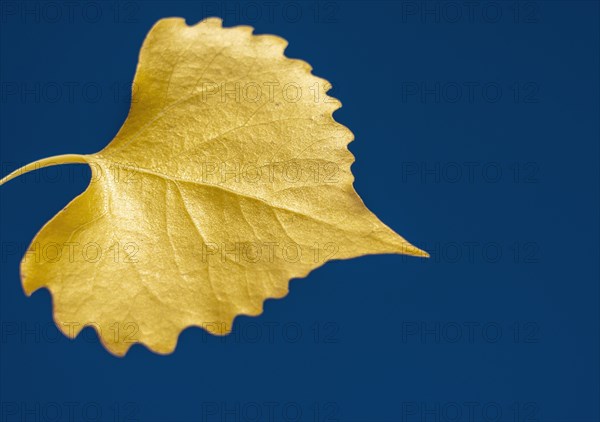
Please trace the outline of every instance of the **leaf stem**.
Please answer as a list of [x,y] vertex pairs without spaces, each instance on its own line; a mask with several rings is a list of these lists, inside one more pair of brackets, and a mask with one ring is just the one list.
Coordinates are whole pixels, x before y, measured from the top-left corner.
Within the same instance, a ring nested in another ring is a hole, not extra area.
[[76,154],[65,154],[41,159],[26,165],[12,172],[0,180],[0,186],[9,181],[23,174],[46,167],[63,164],[82,163],[88,163],[87,156]]

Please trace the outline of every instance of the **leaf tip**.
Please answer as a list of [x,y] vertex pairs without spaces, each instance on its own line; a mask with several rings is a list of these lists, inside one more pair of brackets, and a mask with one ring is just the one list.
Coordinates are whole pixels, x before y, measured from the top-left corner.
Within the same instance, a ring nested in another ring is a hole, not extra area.
[[408,255],[417,257],[426,258],[430,258],[430,254],[427,252],[407,242],[400,247],[399,253],[404,255]]

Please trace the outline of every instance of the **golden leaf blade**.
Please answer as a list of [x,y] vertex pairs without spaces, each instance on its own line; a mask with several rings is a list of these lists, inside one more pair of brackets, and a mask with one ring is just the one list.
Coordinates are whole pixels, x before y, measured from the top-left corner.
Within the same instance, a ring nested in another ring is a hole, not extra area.
[[[346,259],[368,254],[394,253],[429,256],[392,231],[367,209],[354,189],[351,168],[354,158],[346,146],[354,139],[351,132],[331,117],[341,103],[326,95],[330,83],[311,74],[308,63],[283,56],[287,41],[273,35],[253,35],[250,27],[222,28],[220,19],[211,18],[189,27],[179,18],[162,19],[151,29],[142,48],[135,77],[130,114],[114,140],[100,153],[84,156],[64,156],[59,162],[87,162],[92,168],[92,180],[86,191],[48,222],[35,238],[21,265],[22,281],[27,295],[44,286],[52,292],[55,322],[67,336],[75,337],[84,326],[92,324],[108,351],[123,356],[136,341],[161,354],[174,351],[180,332],[188,326],[200,326],[215,335],[228,334],[236,315],[260,315],[265,299],[286,296],[290,279],[303,277],[330,259]],[[69,248],[69,260],[34,259],[47,244]],[[1,180],[0,185],[18,175],[14,173]]]

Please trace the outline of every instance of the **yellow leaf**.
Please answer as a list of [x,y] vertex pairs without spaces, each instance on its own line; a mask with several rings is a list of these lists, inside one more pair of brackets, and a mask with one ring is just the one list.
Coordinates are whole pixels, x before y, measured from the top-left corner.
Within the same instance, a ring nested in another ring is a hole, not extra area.
[[50,165],[78,162],[90,164],[93,176],[88,188],[41,229],[21,263],[22,284],[27,295],[44,286],[53,294],[55,323],[67,335],[74,338],[84,326],[94,326],[107,350],[121,356],[137,341],[159,353],[172,353],[183,328],[197,325],[216,335],[228,334],[236,315],[260,315],[265,299],[286,296],[290,279],[303,277],[328,260],[351,258],[368,254],[396,253],[428,256],[391,230],[367,209],[355,191],[350,167],[355,159],[346,147],[354,135],[331,116],[342,104],[326,95],[330,83],[311,74],[308,63],[283,56],[287,41],[274,35],[253,35],[251,26],[224,28],[220,19],[211,18],[189,27],[178,17],[158,21],[145,39],[139,58],[129,115],[114,140],[98,154],[58,156],[30,164],[2,179],[0,185],[24,172]]

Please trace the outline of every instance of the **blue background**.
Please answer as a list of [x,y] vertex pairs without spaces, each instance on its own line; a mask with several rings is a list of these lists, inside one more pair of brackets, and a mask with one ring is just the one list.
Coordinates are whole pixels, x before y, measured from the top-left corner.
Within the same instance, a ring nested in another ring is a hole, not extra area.
[[62,153],[95,153],[111,140],[127,115],[130,85],[141,44],[152,24],[161,17],[182,16],[191,24],[210,14],[224,17],[225,25],[252,24],[258,33],[275,33],[289,40],[288,56],[305,59],[335,87],[330,93],[344,102],[335,118],[355,132],[355,187],[371,210],[392,228],[433,254],[430,260],[393,256],[375,256],[330,263],[291,285],[291,292],[284,300],[268,301],[261,317],[236,319],[237,338],[223,340],[207,336],[198,328],[185,330],[174,354],[160,357],[137,345],[122,360],[107,353],[89,328],[72,342],[52,330],[51,299],[46,289],[25,297],[18,274],[20,257],[40,227],[87,186],[88,180],[84,166],[46,169],[1,187],[1,420],[86,420],[118,421],[293,420],[299,408],[305,421],[499,420],[506,421],[599,421],[599,194],[599,7],[596,1],[483,2],[469,15],[463,2],[370,1],[279,3],[270,17],[267,3],[167,1],[93,3],[68,15],[68,2],[53,2],[57,11],[40,2],[2,2],[1,31],[1,174],[33,160]]

